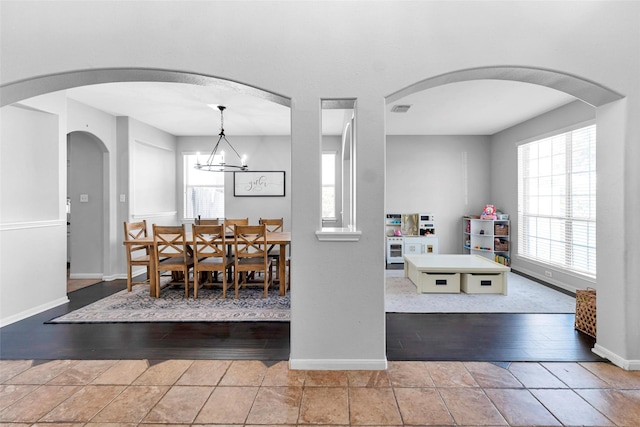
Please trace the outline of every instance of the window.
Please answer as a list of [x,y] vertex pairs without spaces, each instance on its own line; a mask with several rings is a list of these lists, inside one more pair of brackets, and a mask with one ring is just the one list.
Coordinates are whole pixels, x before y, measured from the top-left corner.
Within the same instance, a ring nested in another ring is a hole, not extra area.
[[225,173],[219,172],[212,172],[199,170],[194,167],[197,162],[197,155],[193,154],[184,154],[184,217],[187,219],[200,217],[205,218],[224,218],[224,183]]
[[518,146],[518,255],[528,259],[561,267],[571,271],[594,277],[596,273],[596,125],[582,128]]
[[336,153],[322,153],[322,219],[335,219],[336,217]]

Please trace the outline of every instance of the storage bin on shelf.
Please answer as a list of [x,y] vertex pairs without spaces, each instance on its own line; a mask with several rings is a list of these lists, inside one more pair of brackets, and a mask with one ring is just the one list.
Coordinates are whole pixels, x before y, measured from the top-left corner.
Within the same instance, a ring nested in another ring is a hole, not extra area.
[[509,250],[509,243],[508,241],[504,239],[496,238],[494,241],[494,251],[505,251],[505,252]]
[[417,283],[418,293],[460,293],[460,273],[436,273],[418,272]]
[[503,293],[504,287],[504,276],[500,273],[463,273],[461,279],[460,286],[462,291],[469,294],[484,293],[496,293],[500,294]]
[[494,224],[494,235],[499,236],[508,236],[509,234],[509,225],[507,224]]

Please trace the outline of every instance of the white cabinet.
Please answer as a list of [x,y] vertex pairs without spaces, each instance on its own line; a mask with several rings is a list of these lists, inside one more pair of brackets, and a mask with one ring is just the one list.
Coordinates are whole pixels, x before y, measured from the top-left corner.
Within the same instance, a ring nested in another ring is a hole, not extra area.
[[463,253],[481,255],[492,260],[506,265],[510,264],[510,220],[487,220],[463,217]]
[[434,254],[438,253],[438,237],[417,236],[415,237],[404,237],[404,255]]

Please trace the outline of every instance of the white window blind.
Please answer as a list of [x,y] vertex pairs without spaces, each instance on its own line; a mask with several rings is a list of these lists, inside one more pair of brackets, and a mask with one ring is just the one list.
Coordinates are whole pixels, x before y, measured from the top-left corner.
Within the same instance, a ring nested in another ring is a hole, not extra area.
[[[224,218],[224,179],[226,174],[222,172],[212,172],[199,170],[194,167],[197,162],[197,155],[185,154],[184,159],[184,218],[193,218]],[[214,161],[221,161],[218,158]]]
[[596,125],[582,128],[518,146],[518,255],[528,259],[561,267],[574,272],[594,277],[596,276]]

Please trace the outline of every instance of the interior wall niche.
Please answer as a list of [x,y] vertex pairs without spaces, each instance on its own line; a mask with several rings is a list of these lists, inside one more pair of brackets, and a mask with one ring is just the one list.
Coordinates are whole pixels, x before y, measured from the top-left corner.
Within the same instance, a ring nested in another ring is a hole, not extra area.
[[[356,99],[323,99],[321,104],[322,116],[322,122],[323,152],[332,151],[336,153],[335,183],[336,215],[335,221],[323,219],[323,228],[336,227],[355,230],[357,217],[356,212],[356,145],[357,138],[356,127]],[[336,141],[337,147],[331,147],[329,143],[324,143],[331,135],[340,138]],[[329,128],[328,122],[340,123],[340,128]]]

